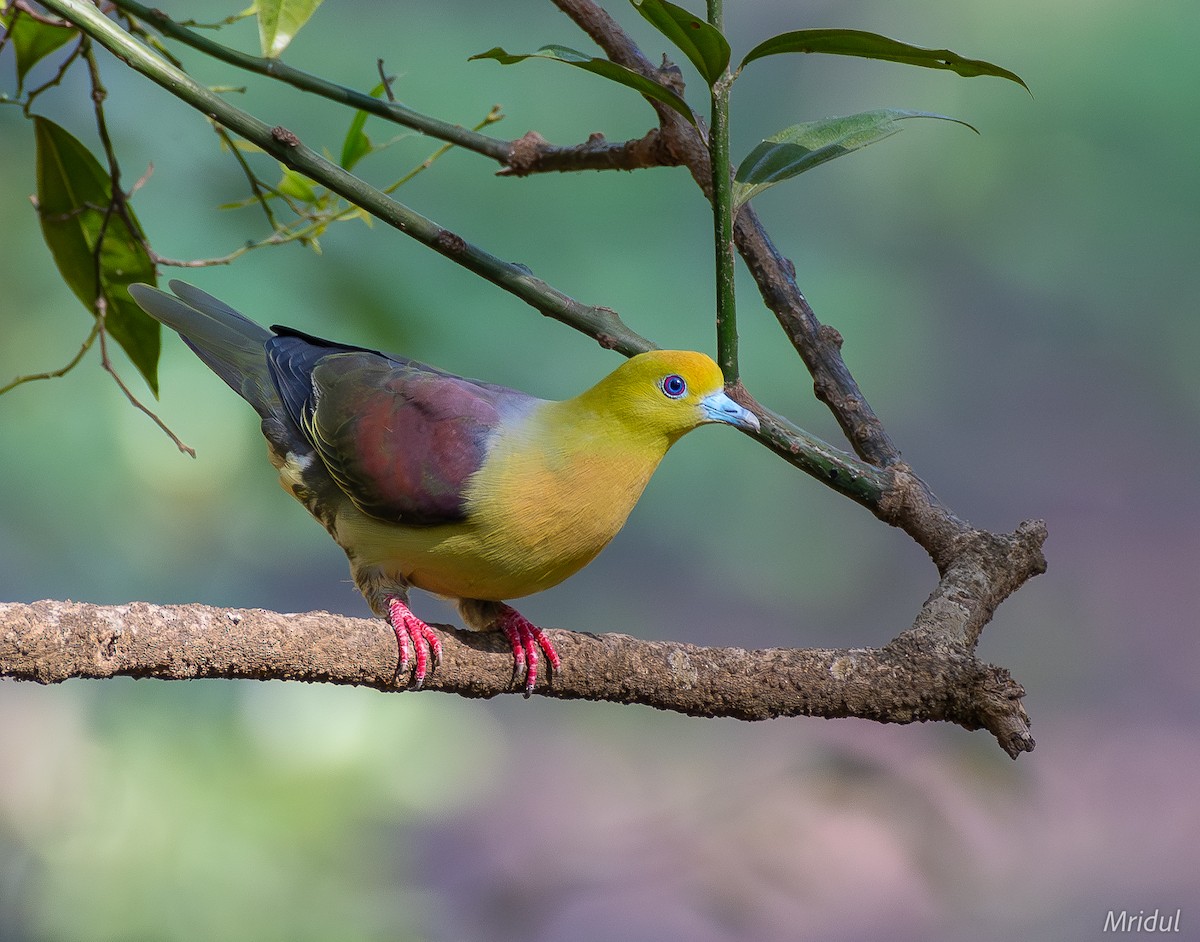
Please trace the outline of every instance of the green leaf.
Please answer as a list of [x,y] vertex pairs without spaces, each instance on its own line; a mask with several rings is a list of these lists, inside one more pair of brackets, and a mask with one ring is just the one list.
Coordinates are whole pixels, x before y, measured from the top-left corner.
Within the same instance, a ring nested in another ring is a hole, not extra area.
[[911,45],[874,33],[848,29],[806,29],[780,34],[765,41],[752,49],[741,62],[739,70],[753,60],[782,53],[821,53],[879,59],[929,68],[951,70],[964,77],[984,75],[1005,78],[1018,84],[1029,91],[1025,82],[1017,74],[985,61],[965,58],[947,49],[928,49]]
[[965,122],[942,115],[893,109],[883,109],[842,117],[833,117],[793,126],[763,141],[750,152],[738,167],[734,177],[733,196],[735,209],[766,189],[835,158],[852,152],[884,139],[901,130],[899,121],[911,118],[930,118],[951,121],[976,130]]
[[[342,168],[348,171],[352,169],[360,160],[374,149],[373,144],[365,133],[364,129],[368,114],[365,110],[357,110],[352,120],[344,140],[340,164]],[[371,97],[380,98],[385,90],[385,85],[381,83],[370,92]]]
[[0,20],[6,27],[15,53],[18,90],[22,89],[25,77],[35,64],[79,34],[73,28],[48,24],[14,10],[0,16]]
[[370,139],[365,133],[364,128],[367,117],[367,112],[358,110],[352,120],[344,140],[340,161],[340,166],[349,172],[365,156],[371,152],[372,146]]
[[687,56],[711,88],[724,74],[728,67],[731,54],[730,46],[722,34],[705,20],[666,0],[631,0],[637,11]]
[[470,57],[470,60],[483,59],[493,59],[504,65],[510,65],[532,58],[546,59],[561,62],[601,76],[619,84],[632,88],[643,95],[668,105],[695,125],[695,118],[687,104],[682,98],[663,86],[631,70],[605,59],[594,58],[570,48],[556,45],[548,45],[540,48],[536,53],[522,54],[511,54],[499,47]]
[[126,207],[131,225],[115,211],[105,219],[112,193],[110,176],[85,146],[62,128],[45,118],[33,117],[35,126],[38,209],[44,238],[66,283],[89,311],[95,313],[97,297],[103,297],[107,306],[105,330],[124,350],[157,396],[157,369],[160,347],[160,325],[133,301],[126,288],[133,282],[157,283],[154,265],[144,247],[141,229],[130,207]]
[[282,170],[281,180],[276,189],[280,194],[305,204],[312,205],[318,202],[319,198],[311,180],[303,174],[284,166]]
[[315,12],[322,0],[257,0],[255,5],[257,9],[261,49],[264,57],[271,58],[278,57]]

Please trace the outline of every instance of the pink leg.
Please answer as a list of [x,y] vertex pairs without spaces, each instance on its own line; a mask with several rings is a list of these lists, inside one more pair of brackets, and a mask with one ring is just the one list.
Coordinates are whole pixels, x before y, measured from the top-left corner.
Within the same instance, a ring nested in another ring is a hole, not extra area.
[[410,643],[415,653],[414,688],[420,689],[427,675],[429,666],[427,651],[432,654],[434,669],[441,664],[442,647],[440,638],[429,626],[411,612],[407,604],[397,596],[388,596],[389,621],[396,635],[399,652],[399,661],[396,674],[398,682],[409,671]]
[[554,671],[560,669],[561,661],[552,644],[540,628],[534,625],[512,607],[501,604],[496,625],[503,630],[512,647],[514,663],[514,677],[519,680],[523,672],[525,697],[529,697],[533,691],[538,675],[538,647],[542,650]]

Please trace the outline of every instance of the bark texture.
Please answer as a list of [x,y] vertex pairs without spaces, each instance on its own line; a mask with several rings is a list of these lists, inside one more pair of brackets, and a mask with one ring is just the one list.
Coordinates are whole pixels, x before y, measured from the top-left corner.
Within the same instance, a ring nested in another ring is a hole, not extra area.
[[[882,648],[744,650],[635,639],[627,635],[548,630],[563,660],[563,668],[536,688],[536,695],[644,705],[690,715],[758,720],[781,716],[861,717],[882,722],[950,721],[971,729],[988,729],[1011,756],[1032,748],[1020,699],[1024,692],[1003,669],[979,663],[971,655],[946,649],[941,634],[914,629]],[[359,685],[390,692],[405,689],[397,683],[395,637],[386,622],[316,612],[297,614],[191,605],[156,605],[139,601],[119,606],[48,600],[31,603],[0,603],[0,677],[50,684],[77,678],[99,679],[120,676],[174,680],[209,678],[303,681]],[[480,698],[521,692],[513,677],[511,652],[501,635],[438,626],[443,639],[443,660],[422,689]]]

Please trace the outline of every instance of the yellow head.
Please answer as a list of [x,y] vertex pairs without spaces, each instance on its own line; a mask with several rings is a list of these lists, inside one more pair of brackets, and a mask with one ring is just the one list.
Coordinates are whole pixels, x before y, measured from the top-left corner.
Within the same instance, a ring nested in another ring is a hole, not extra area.
[[610,416],[628,429],[664,436],[669,445],[687,432],[705,423],[722,422],[742,428],[757,430],[760,424],[755,416],[726,395],[721,370],[711,358],[703,354],[689,351],[650,351],[631,358],[574,401],[578,406]]

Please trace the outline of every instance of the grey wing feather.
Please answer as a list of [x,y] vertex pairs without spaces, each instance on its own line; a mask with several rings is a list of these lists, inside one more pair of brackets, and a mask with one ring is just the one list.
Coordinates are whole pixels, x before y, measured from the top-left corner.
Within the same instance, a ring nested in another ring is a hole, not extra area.
[[254,407],[264,419],[279,412],[280,405],[277,393],[270,378],[266,360],[265,345],[273,334],[222,302],[195,287],[177,280],[169,283],[178,298],[147,285],[135,284],[129,286],[130,294],[146,312],[177,332],[202,361]]

